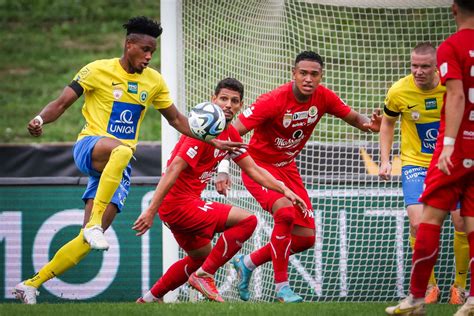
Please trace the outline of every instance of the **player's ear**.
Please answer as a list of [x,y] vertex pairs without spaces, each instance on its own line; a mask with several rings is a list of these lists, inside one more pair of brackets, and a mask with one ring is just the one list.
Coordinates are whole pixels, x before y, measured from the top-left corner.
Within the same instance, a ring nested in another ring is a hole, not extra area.
[[296,67],[292,67],[292,79],[294,80],[295,79],[296,71]]
[[215,101],[217,100],[217,96],[216,95],[212,95],[211,98],[211,102],[213,103],[217,103]]

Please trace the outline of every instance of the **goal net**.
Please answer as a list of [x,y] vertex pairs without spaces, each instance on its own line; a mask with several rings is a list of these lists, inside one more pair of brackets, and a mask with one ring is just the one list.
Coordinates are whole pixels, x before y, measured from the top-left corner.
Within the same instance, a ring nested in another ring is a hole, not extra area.
[[[178,48],[176,52],[178,61],[177,102],[185,113],[193,105],[209,99],[217,82],[226,77],[235,77],[245,85],[245,106],[249,105],[261,94],[269,91],[291,79],[291,68],[297,53],[306,50],[317,51],[325,61],[324,85],[336,92],[346,103],[359,112],[369,115],[375,109],[382,109],[385,95],[391,84],[410,72],[410,51],[418,42],[429,41],[437,45],[456,30],[450,11],[451,0],[370,0],[360,1],[338,0],[309,0],[305,1],[261,0],[232,1],[200,0],[181,0],[178,5]],[[398,167],[390,181],[384,183],[378,179],[378,135],[364,133],[327,114],[316,127],[312,137],[297,160],[301,173],[315,209],[316,241],[314,248],[291,257],[289,267],[289,278],[292,288],[307,301],[392,301],[407,295],[411,265],[411,251],[408,240],[408,221],[404,207]],[[257,229],[241,251],[246,254],[267,244],[273,226],[273,218],[263,211],[245,189],[240,180],[240,172],[233,164],[232,169],[233,188],[228,198],[223,200],[210,184],[205,195],[208,199],[224,201],[255,213],[259,220]],[[435,271],[442,294],[442,301],[446,301],[450,286],[454,279],[454,262],[452,244],[453,228],[449,219],[443,227],[440,256]],[[271,262],[255,270],[250,287],[252,301],[273,301],[275,297]],[[229,264],[218,271],[216,282],[225,300],[238,300],[236,289],[236,274]],[[184,285],[180,290],[178,299],[186,301],[201,298]],[[396,147],[393,153],[395,164],[399,166],[398,153]],[[165,41],[160,49],[167,50]]]

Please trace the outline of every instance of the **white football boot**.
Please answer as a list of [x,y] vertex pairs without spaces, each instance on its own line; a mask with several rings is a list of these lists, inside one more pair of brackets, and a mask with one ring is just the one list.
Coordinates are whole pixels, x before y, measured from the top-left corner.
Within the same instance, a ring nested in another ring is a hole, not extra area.
[[398,305],[394,306],[387,307],[385,310],[388,315],[402,315],[406,316],[413,315],[426,315],[424,298],[420,298],[416,299],[410,294],[409,296],[404,299],[400,301]]
[[26,285],[25,286],[24,281],[18,284],[17,284],[13,290],[12,294],[16,296],[16,298],[20,300],[25,304],[36,304],[36,298],[39,294],[39,292],[35,287]]
[[90,245],[91,249],[100,250],[107,250],[109,249],[109,245],[104,235],[103,230],[99,225],[96,225],[88,228],[84,228],[83,232],[84,240]]

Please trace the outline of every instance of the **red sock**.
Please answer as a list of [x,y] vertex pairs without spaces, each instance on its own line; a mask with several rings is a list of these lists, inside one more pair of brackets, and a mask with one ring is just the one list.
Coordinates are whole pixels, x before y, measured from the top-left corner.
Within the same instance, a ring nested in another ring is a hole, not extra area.
[[150,290],[153,295],[158,298],[163,296],[170,291],[174,290],[180,286],[188,281],[189,276],[199,268],[207,257],[193,258],[187,256],[172,265],[153,286]]
[[274,216],[274,226],[270,240],[271,248],[271,254],[274,271],[275,284],[288,281],[288,264],[290,252],[291,238],[291,232],[293,227],[295,215],[295,209],[292,207],[286,207],[278,210]]
[[315,237],[314,235],[310,236],[301,236],[292,234],[291,237],[292,241],[291,242],[291,250],[290,248],[291,254],[293,254],[298,253],[306,250],[314,246],[315,241]]
[[441,227],[440,226],[426,223],[421,223],[417,232],[412,262],[410,291],[414,298],[424,298],[431,272],[436,262],[439,250],[439,243]]
[[474,232],[472,232],[468,234],[469,249],[470,257],[470,268],[471,272],[470,289],[470,297],[474,297],[474,278],[472,275],[472,274],[474,270]]
[[241,248],[243,243],[250,238],[256,227],[257,223],[257,219],[255,215],[251,215],[237,223],[237,224],[225,230],[218,240],[216,244],[202,266],[202,269],[209,274],[215,274],[218,268],[222,266],[234,256]]
[[272,257],[271,256],[271,247],[270,243],[267,243],[266,245],[250,254],[250,258],[253,263],[257,267],[267,262],[271,261]]

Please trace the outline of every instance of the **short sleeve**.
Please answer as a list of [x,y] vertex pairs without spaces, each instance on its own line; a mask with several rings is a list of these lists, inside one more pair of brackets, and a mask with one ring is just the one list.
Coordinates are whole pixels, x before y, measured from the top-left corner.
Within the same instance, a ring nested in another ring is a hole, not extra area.
[[444,41],[439,47],[437,51],[437,59],[439,67],[439,71],[442,85],[445,85],[448,79],[458,79],[462,80],[462,74],[461,65],[457,59],[456,51],[450,41]]
[[391,87],[387,93],[385,100],[384,111],[384,115],[390,117],[396,117],[400,115],[400,110],[398,105],[396,101],[395,95],[393,87]]
[[269,119],[274,117],[275,112],[278,108],[275,98],[270,94],[264,94],[257,98],[257,100],[239,115],[239,119],[248,131],[252,130],[256,127],[265,123]]
[[326,93],[327,113],[328,113],[335,116],[339,118],[342,118],[348,115],[351,110],[351,109],[337,94],[332,91],[328,89],[327,88]]
[[197,165],[201,157],[205,150],[205,146],[211,146],[204,142],[183,135],[184,139],[182,144],[179,149],[176,155],[180,157],[188,163],[192,168],[196,168]]
[[158,110],[163,109],[165,109],[171,106],[173,102],[170,96],[170,93],[167,85],[165,81],[162,76],[158,74],[158,77],[156,91],[152,103],[153,101],[154,108]]
[[93,90],[95,86],[96,82],[95,81],[96,79],[94,75],[95,71],[95,67],[94,67],[93,63],[90,63],[79,70],[79,71],[74,77],[73,81],[77,82],[83,89],[85,93]]

